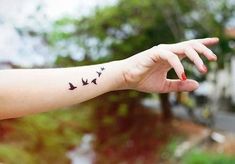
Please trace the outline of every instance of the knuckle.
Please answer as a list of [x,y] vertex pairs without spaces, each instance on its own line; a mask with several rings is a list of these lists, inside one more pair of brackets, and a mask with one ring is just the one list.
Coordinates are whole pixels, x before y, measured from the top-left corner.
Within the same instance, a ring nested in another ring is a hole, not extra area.
[[165,48],[166,46],[166,44],[160,44],[156,46],[159,48]]
[[172,82],[168,82],[168,86],[166,87],[171,88],[172,88]]
[[192,45],[190,46],[198,44],[198,41],[194,40],[191,40],[189,43],[189,45]]
[[159,51],[157,52],[161,52],[165,51],[163,46],[160,46],[158,45],[153,47],[150,49],[154,52]]
[[159,46],[155,46],[150,49],[148,50],[150,50],[150,54],[159,54],[161,52],[161,48],[157,47]]
[[192,51],[192,47],[188,45],[186,45],[184,49],[185,54],[186,53]]
[[169,57],[173,59],[174,60],[179,60],[179,57],[177,55],[173,54],[172,53]]
[[150,49],[154,51],[155,51],[159,49],[159,47],[158,46],[154,46]]

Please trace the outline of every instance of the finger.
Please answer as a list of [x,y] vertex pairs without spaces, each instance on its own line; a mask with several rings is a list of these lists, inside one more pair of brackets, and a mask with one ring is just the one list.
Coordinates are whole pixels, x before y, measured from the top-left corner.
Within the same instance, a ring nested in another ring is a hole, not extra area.
[[215,37],[211,38],[206,38],[200,39],[196,39],[196,41],[198,41],[204,45],[207,46],[211,46],[215,45],[219,42],[219,38]]
[[194,80],[190,80],[190,79],[184,81],[178,80],[167,79],[164,86],[163,93],[169,92],[173,92],[173,91],[177,92],[188,91],[186,92],[192,91],[198,88],[199,86],[198,82]]
[[212,60],[215,61],[217,60],[217,56],[208,48],[204,45],[198,42],[194,42],[192,45],[193,48],[199,53],[204,55],[208,60]]
[[186,80],[186,77],[184,72],[184,68],[178,56],[170,51],[161,49],[159,49],[159,57],[162,59],[167,61],[170,65],[171,66],[172,66],[176,73],[178,77],[182,80]]
[[195,50],[191,47],[186,47],[185,50],[185,55],[195,64],[199,71],[205,73],[207,72],[207,68],[204,64],[203,61]]
[[188,45],[188,43],[193,43],[198,42],[206,46],[211,46],[217,44],[219,41],[219,39],[215,37],[216,38],[208,38],[198,39],[186,41],[178,43],[167,45],[168,44],[163,44],[157,45],[163,47],[165,49],[167,49],[175,53],[179,54],[183,54],[184,52],[184,46],[181,45],[185,44]]

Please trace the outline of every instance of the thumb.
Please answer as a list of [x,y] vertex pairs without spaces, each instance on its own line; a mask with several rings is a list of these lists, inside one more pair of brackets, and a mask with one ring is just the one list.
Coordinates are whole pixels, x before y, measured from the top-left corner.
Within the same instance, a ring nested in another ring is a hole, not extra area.
[[188,79],[188,80],[183,81],[179,80],[175,80],[167,79],[164,87],[164,91],[162,92],[170,92],[174,91],[178,92],[187,91],[192,91],[198,88],[199,87],[199,83],[197,81]]

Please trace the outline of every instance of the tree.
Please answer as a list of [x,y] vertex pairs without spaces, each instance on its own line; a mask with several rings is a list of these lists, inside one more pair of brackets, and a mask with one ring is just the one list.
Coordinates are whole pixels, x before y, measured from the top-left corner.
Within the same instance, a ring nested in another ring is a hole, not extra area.
[[[72,40],[81,47],[83,48],[85,59],[82,63],[96,63],[122,59],[161,43],[172,43],[181,41],[189,38],[215,36],[219,36],[221,38],[221,42],[217,52],[231,52],[229,45],[229,40],[223,34],[224,30],[234,11],[234,7],[230,6],[228,0],[212,2],[211,1],[175,0],[166,1],[162,0],[149,0],[143,1],[131,0],[127,1],[123,0],[119,0],[116,5],[98,9],[91,15],[78,19],[71,19],[67,18],[57,21],[55,25],[57,27],[65,26],[71,24],[76,27],[76,31],[68,33],[55,30],[49,39],[50,43],[54,44],[62,38],[66,40]],[[168,94],[160,94],[160,98],[163,109],[163,114],[165,119],[170,119],[172,116],[170,105],[168,98]],[[58,59],[57,65],[63,64],[65,60],[63,57],[60,63]],[[172,72],[168,75],[174,78],[176,74]],[[223,63],[224,59],[222,58],[218,63]],[[68,61],[74,62],[71,56]],[[218,20],[218,14],[222,18]],[[189,73],[191,74],[191,69],[188,69]],[[75,62],[78,64],[81,62]]]

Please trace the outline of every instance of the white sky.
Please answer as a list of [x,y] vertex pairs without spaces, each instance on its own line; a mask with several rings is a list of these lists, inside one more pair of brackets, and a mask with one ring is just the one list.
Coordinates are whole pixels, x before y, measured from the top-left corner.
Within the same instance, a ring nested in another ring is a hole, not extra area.
[[32,13],[34,13],[35,9],[37,8],[38,4],[42,4],[44,8],[43,11],[49,18],[50,19],[55,19],[64,15],[80,15],[89,13],[90,10],[96,6],[101,6],[111,4],[115,2],[117,0],[89,0],[83,1],[85,0],[1,0],[0,3],[0,17],[6,20],[11,21],[16,21],[16,22],[22,19],[24,19]]
[[[0,61],[10,61],[17,64],[21,64],[23,66],[29,66],[33,64],[42,65],[45,61],[45,57],[42,56],[49,52],[45,49],[41,48],[38,49],[42,49],[41,54],[35,53],[34,48],[40,44],[40,40],[34,40],[21,38],[16,32],[15,27],[22,27],[20,28],[28,27],[41,30],[45,28],[46,29],[48,24],[54,20],[67,15],[68,16],[79,17],[79,16],[88,14],[97,6],[103,6],[115,3],[116,0],[0,0],[0,57]],[[36,12],[37,8],[41,4],[42,8],[40,12]],[[29,19],[30,15],[34,17],[34,19]],[[39,22],[35,24],[35,20]]]

